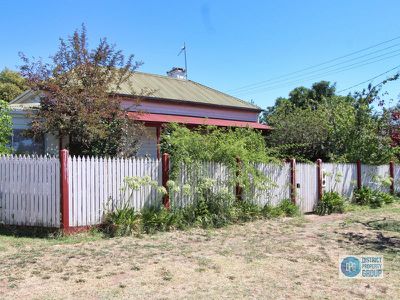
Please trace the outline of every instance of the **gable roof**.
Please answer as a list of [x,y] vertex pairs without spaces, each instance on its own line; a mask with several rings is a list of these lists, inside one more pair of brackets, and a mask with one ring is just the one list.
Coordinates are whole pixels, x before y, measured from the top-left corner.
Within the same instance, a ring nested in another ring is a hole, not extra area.
[[211,88],[190,80],[181,79],[158,75],[139,72],[135,72],[129,79],[128,81],[122,84],[120,88],[114,91],[118,94],[129,96],[132,96],[132,86],[137,95],[148,94],[145,98],[153,98],[186,102],[190,102],[200,104],[217,105],[262,111],[258,106]]
[[[110,88],[115,93],[126,96],[136,96],[153,99],[163,100],[167,100],[197,104],[212,105],[261,111],[259,107],[253,104],[198,83],[190,80],[175,78],[153,74],[136,72],[131,75],[129,79],[118,88]],[[33,104],[33,106],[39,106],[40,101],[37,93],[29,90],[20,95],[10,102],[11,106],[16,108],[18,104]]]

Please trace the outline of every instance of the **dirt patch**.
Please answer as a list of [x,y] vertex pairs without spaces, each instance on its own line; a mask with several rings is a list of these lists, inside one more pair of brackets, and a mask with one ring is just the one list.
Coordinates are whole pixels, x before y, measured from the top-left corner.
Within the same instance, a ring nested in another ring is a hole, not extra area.
[[[83,234],[68,240],[31,239],[0,236],[0,299],[59,299],[71,298],[100,299],[123,298],[175,299],[222,298],[275,298],[296,299],[303,298],[326,299],[336,298],[369,299],[396,299],[400,294],[400,249],[398,243],[400,236],[399,232],[380,230],[366,226],[366,222],[387,218],[396,221],[400,220],[400,210],[386,208],[381,210],[354,212],[349,214],[320,217],[312,215],[294,219],[262,220],[215,230],[205,230],[197,229],[164,233],[148,236],[105,239],[97,235]],[[342,280],[338,278],[338,259],[340,254],[384,254],[385,266],[384,280]]]

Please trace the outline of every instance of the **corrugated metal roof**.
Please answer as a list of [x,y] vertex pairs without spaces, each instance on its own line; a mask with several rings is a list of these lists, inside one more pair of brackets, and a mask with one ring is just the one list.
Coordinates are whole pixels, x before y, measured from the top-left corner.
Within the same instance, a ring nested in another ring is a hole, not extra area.
[[137,72],[135,72],[127,82],[123,83],[119,89],[114,91],[119,94],[126,95],[145,95],[152,98],[165,99],[190,102],[205,104],[218,105],[234,107],[261,110],[258,106],[252,104],[245,101],[200,84],[190,80],[178,79],[159,75]]

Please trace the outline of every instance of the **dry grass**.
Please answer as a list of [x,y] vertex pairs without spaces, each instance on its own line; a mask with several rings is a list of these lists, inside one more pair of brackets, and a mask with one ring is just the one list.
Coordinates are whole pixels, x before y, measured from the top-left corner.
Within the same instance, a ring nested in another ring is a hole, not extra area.
[[[400,221],[400,205],[385,209],[358,211],[346,214],[321,217],[312,215],[301,218],[268,221],[264,220],[207,231],[198,229],[165,233],[148,236],[105,239],[99,234],[82,234],[77,236],[57,239],[23,238],[0,235],[0,299],[54,299],[67,298],[98,299],[121,298],[175,299],[266,298],[295,299],[303,298],[326,299],[366,299],[398,299],[400,292],[400,232],[376,230],[367,222],[384,219]],[[368,254],[372,253],[383,254],[385,259],[384,280],[347,280],[338,278],[338,256],[345,254]]]

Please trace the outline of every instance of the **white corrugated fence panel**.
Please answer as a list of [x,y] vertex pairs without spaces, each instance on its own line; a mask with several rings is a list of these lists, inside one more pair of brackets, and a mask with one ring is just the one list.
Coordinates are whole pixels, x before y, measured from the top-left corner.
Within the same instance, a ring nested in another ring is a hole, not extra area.
[[282,200],[290,198],[290,164],[287,163],[283,164],[263,164],[261,163],[256,165],[257,170],[261,172],[265,176],[269,179],[268,180],[266,188],[260,189],[253,187],[253,192],[254,202],[259,205],[262,206],[266,205],[267,203],[273,205],[278,205]]
[[400,193],[400,165],[396,164],[395,163],[394,170],[394,188],[396,193]]
[[389,168],[389,164],[387,165],[382,165],[378,166],[374,165],[362,165],[361,168],[361,172],[362,186],[366,186],[371,188],[374,189],[380,190],[385,192],[389,192],[389,185],[382,184],[382,181],[386,179],[387,180],[390,176]]
[[327,192],[333,191],[337,192],[343,196],[351,199],[354,190],[357,186],[357,164],[325,163],[321,165],[325,176],[325,184],[324,191]]
[[301,211],[305,213],[313,212],[318,201],[317,184],[317,171],[316,164],[297,163],[296,166],[296,199]]

